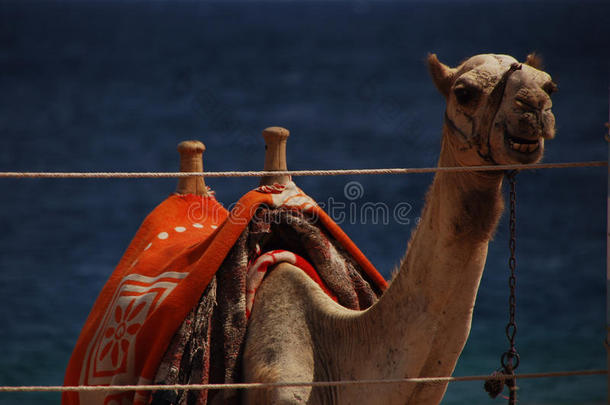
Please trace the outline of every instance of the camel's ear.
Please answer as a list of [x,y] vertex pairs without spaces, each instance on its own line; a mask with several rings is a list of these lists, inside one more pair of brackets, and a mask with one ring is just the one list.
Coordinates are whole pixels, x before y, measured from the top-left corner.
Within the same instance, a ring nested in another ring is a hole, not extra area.
[[528,54],[526,59],[525,64],[537,69],[542,70],[543,68],[543,61],[542,57],[534,52]]
[[427,59],[429,71],[436,86],[439,91],[446,97],[448,97],[454,78],[456,70],[440,62],[435,54],[429,54]]

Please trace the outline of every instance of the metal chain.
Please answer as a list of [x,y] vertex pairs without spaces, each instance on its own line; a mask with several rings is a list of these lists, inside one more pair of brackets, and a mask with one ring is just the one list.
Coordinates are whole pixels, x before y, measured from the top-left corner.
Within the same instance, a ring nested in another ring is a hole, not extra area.
[[516,378],[503,380],[496,378],[500,374],[514,376],[514,372],[519,366],[520,358],[515,345],[515,338],[517,331],[517,325],[515,320],[516,310],[516,206],[516,176],[518,172],[516,170],[507,173],[507,177],[509,181],[509,197],[510,205],[509,226],[510,238],[509,243],[510,257],[508,262],[510,271],[508,283],[510,292],[509,297],[509,321],[505,328],[506,335],[509,342],[509,349],[501,355],[501,369],[497,370],[485,383],[484,388],[492,398],[497,397],[502,391],[505,384],[509,389],[509,405],[515,405],[517,400],[516,395],[517,388],[516,383]]
[[[516,306],[516,257],[515,253],[516,249],[516,179],[517,171],[510,171],[507,175],[509,181],[510,191],[509,195],[510,201],[510,210],[509,225],[510,237],[509,244],[510,254],[509,263],[510,274],[508,282],[510,291],[509,300],[509,321],[506,327],[506,335],[509,342],[509,349],[501,356],[501,363],[505,374],[514,375],[514,371],[519,367],[520,358],[515,346],[515,338],[517,330],[517,325],[515,320]],[[509,391],[509,405],[516,405],[516,379],[511,379],[506,381]]]

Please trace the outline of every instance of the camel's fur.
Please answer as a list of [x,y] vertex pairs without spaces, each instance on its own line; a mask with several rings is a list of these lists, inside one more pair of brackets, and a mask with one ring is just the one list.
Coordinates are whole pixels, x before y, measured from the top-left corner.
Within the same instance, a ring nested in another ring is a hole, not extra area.
[[[389,288],[375,305],[363,312],[347,310],[329,299],[317,285],[299,270],[288,264],[279,264],[265,280],[258,292],[249,325],[244,357],[244,371],[246,382],[270,382],[381,379],[426,376],[446,376],[452,373],[469,333],[475,300],[486,259],[489,242],[500,218],[503,207],[501,189],[503,173],[489,172],[437,173],[428,192],[421,222],[411,238],[406,254]],[[447,108],[439,162],[439,166],[454,166],[533,163],[541,159],[545,140],[554,137],[554,122],[549,94],[555,87],[549,75],[526,64],[510,76],[495,111],[489,112],[488,98],[502,76],[516,60],[507,55],[477,55],[453,69],[440,63],[435,55],[429,55],[428,64],[434,83],[446,99]],[[402,384],[322,388],[298,387],[248,391],[246,402],[253,404],[439,404],[444,394],[447,384],[427,385]]]

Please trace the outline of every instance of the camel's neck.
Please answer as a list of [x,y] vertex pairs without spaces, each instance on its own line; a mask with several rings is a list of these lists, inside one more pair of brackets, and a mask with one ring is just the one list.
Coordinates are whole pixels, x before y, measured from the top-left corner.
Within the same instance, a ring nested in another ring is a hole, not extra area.
[[[438,172],[428,192],[420,224],[413,234],[398,273],[381,299],[363,318],[367,324],[379,333],[379,345],[390,350],[395,361],[395,370],[385,370],[395,377],[435,375],[447,375],[451,373],[469,333],[473,307],[487,254],[488,243],[497,225],[503,206],[501,195],[502,173],[460,173]],[[438,166],[460,166],[445,138]],[[428,403],[423,398],[415,403]]]

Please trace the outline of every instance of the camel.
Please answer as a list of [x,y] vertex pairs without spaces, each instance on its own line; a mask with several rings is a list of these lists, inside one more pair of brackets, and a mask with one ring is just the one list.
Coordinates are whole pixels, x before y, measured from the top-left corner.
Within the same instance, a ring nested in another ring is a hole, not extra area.
[[[420,222],[410,239],[406,252],[388,288],[374,305],[362,312],[345,309],[333,301],[302,271],[287,263],[278,264],[264,280],[256,296],[245,343],[243,369],[245,382],[303,382],[445,376],[451,375],[469,334],[475,301],[486,260],[488,245],[498,224],[504,206],[502,194],[503,171],[468,171],[464,172],[437,172],[427,194]],[[555,122],[550,95],[557,89],[549,74],[541,70],[539,59],[530,54],[523,65],[511,56],[489,54],[473,56],[454,68],[440,62],[434,53],[428,56],[428,67],[435,85],[447,101],[438,166],[443,167],[536,163],[542,159],[545,141],[555,137]],[[357,385],[329,387],[286,387],[246,391],[244,401],[248,404],[439,404],[445,393],[448,384],[403,384],[393,385]]]

